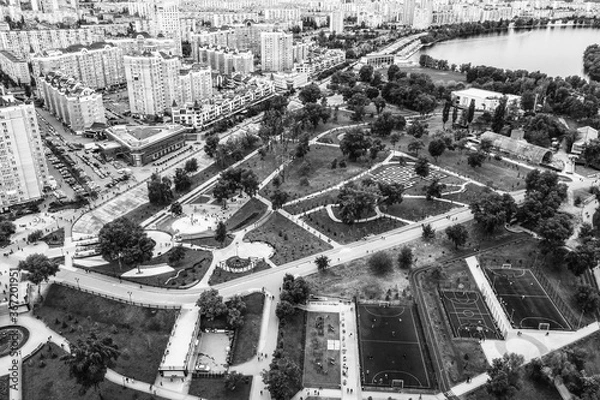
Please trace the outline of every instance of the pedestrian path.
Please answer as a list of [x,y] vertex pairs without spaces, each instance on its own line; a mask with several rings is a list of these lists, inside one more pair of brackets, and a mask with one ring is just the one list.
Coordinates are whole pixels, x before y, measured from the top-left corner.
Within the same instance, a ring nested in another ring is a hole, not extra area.
[[181,371],[193,369],[191,363],[193,356],[194,344],[199,330],[200,322],[199,307],[195,305],[191,306],[187,305],[182,307],[174,325],[160,365],[159,370],[165,371],[165,375],[169,375],[169,370]]

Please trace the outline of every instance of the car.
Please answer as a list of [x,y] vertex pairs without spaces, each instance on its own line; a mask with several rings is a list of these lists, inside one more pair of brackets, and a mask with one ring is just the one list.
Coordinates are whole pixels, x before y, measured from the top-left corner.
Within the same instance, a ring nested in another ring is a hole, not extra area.
[[195,370],[199,372],[209,372],[211,368],[208,365],[204,364],[199,364],[201,363],[197,364]]

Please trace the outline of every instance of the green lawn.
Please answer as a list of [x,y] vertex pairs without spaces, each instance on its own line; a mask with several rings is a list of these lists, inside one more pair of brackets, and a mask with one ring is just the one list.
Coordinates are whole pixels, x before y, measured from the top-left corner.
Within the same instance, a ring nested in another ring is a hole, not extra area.
[[257,176],[259,184],[279,167],[287,158],[287,154],[293,150],[295,143],[277,144],[273,145],[271,150],[267,152],[264,158],[258,153],[242,163],[239,167],[252,170]]
[[227,231],[238,231],[250,225],[260,219],[268,210],[268,206],[261,201],[255,198],[252,198],[232,215],[226,222]]
[[[340,351],[326,349],[328,340],[339,340],[340,332],[339,313],[325,313],[307,312],[306,335],[306,343],[304,364],[303,387],[317,387],[338,388],[340,384]],[[324,327],[322,336],[318,333],[317,320],[320,316],[324,322]],[[333,330],[328,329],[330,324],[333,328]]]
[[23,399],[32,400],[66,400],[99,399],[100,392],[105,400],[159,400],[163,398],[123,387],[106,380],[99,385],[99,391],[89,390],[83,397],[79,392],[80,386],[76,383],[74,378],[70,378],[68,366],[59,358],[67,353],[53,343],[46,346],[23,363],[22,379]]
[[[305,321],[307,312],[303,310],[297,309],[295,314],[287,319],[284,323],[279,324],[278,340],[283,346],[283,353],[287,359],[293,361],[303,372],[303,366],[305,342]],[[302,389],[299,386],[297,390]]]
[[54,247],[63,246],[64,244],[65,235],[64,228],[59,228],[59,229],[49,233],[43,237],[42,236],[41,240],[49,245],[49,247]]
[[114,369],[118,372],[143,382],[151,382],[155,380],[159,365],[168,342],[177,314],[177,310],[159,310],[140,307],[106,299],[55,284],[51,286],[43,304],[34,312],[50,327],[58,331],[71,342],[76,342],[80,338],[85,338],[91,330],[96,330],[102,334],[111,336],[121,352]]
[[449,71],[445,71],[423,67],[417,65],[413,66],[401,66],[400,70],[408,74],[413,73],[423,73],[429,75],[432,79],[434,83],[440,81],[447,83],[453,81],[457,83],[460,82],[466,82],[466,75],[459,72]]
[[246,362],[256,355],[260,336],[265,296],[261,293],[254,293],[242,298],[246,304],[246,309],[244,313],[244,323],[237,333],[237,337],[233,352],[232,364],[237,365]]
[[412,221],[419,221],[427,218],[433,216],[445,213],[459,206],[450,203],[434,200],[429,201],[424,198],[404,198],[402,203],[393,205],[383,212],[394,216]]
[[375,220],[362,223],[357,223],[350,225],[333,221],[329,216],[326,210],[324,209],[307,215],[304,219],[307,224],[337,242],[344,244],[352,243],[371,235],[379,235],[385,232],[407,225],[397,220],[386,218],[382,218]]
[[297,215],[310,210],[317,207],[337,203],[337,197],[340,191],[336,189],[318,195],[309,199],[306,199],[294,204],[284,206],[284,210],[294,215]]
[[189,390],[189,394],[201,397],[202,398],[212,400],[248,400],[250,396],[251,385],[252,381],[251,377],[247,377],[246,383],[243,384],[234,391],[227,390],[225,387],[223,378],[193,378]]
[[[309,194],[334,186],[363,172],[372,165],[371,161],[362,159],[356,162],[352,162],[346,161],[347,165],[345,168],[330,169],[331,164],[334,159],[340,161],[346,159],[339,148],[322,145],[312,145],[307,155],[302,159],[294,159],[285,170],[285,182],[283,182],[279,189],[286,192],[290,195],[290,200],[301,198]],[[306,187],[299,184],[302,177],[299,172],[301,165],[306,162],[310,165],[310,171],[306,177],[309,183]],[[259,192],[268,199],[275,189],[270,183]],[[389,153],[385,151],[380,153],[374,163],[382,161]]]
[[209,285],[215,285],[226,282],[232,280],[241,278],[263,270],[270,269],[270,265],[263,261],[259,261],[253,270],[239,273],[234,273],[226,271],[220,268],[215,268],[209,280]]
[[233,240],[233,236],[228,234],[224,242],[222,243],[218,242],[213,236],[209,237],[192,239],[185,239],[181,241],[183,242],[193,244],[199,246],[205,246],[218,248],[222,248],[226,247],[231,244]]
[[[212,261],[212,253],[207,251],[184,248],[185,254],[184,259],[173,265],[174,270],[167,273],[153,276],[143,277],[136,277],[120,278],[130,280],[137,283],[163,287],[180,287],[189,285],[200,280],[206,273]],[[124,267],[120,269],[117,260],[103,265],[95,267],[91,270],[111,276],[119,277],[121,274],[130,269],[130,267]],[[145,266],[149,266],[167,263],[169,255],[172,250],[154,258],[140,267],[142,270]]]
[[[561,400],[561,397],[554,387],[546,384],[535,382],[528,378],[524,378],[521,390],[516,393],[512,400],[530,400],[534,399],[553,400]],[[485,387],[481,387],[473,392],[459,398],[462,400],[496,400],[497,398],[486,391]]]
[[260,241],[268,243],[275,249],[275,253],[271,259],[275,264],[280,265],[330,249],[330,245],[295,224],[279,213],[273,213],[264,224],[246,234],[244,239],[248,241]]
[[482,195],[491,191],[488,187],[484,187],[470,183],[465,186],[466,190],[460,193],[447,195],[443,196],[444,199],[460,202],[461,203],[470,204],[481,199]]

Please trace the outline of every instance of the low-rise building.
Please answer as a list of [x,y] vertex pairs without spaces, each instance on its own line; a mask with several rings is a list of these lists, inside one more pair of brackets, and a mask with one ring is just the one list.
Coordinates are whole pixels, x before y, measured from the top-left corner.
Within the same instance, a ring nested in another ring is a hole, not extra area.
[[479,111],[494,111],[498,105],[503,96],[507,98],[507,105],[515,102],[520,106],[521,97],[516,95],[504,94],[497,92],[473,88],[466,89],[450,92],[454,103],[457,107],[468,108],[473,100],[475,103],[475,109]]
[[309,76],[313,76],[345,62],[345,51],[337,49],[333,49],[331,50],[327,50],[323,53],[315,52],[311,52],[308,57],[308,59],[301,63],[296,64],[294,68],[296,72],[300,72],[308,74]]
[[583,151],[585,147],[590,141],[598,139],[598,131],[590,126],[584,126],[586,127],[581,127],[577,129],[577,139],[573,142],[571,150],[572,154],[580,155]]
[[106,118],[102,98],[102,94],[97,92],[74,79],[66,77],[59,73],[53,73],[51,72],[38,82],[39,90],[44,102],[45,107],[59,119],[69,126],[75,133],[83,133],[84,130],[88,129],[95,123],[106,124]]
[[[185,144],[187,128],[183,126],[174,124],[167,125],[147,126],[137,126],[118,125],[110,127],[105,131],[108,137],[121,146],[121,150],[116,151],[126,158],[132,166],[142,166],[151,163],[172,152],[181,149]],[[115,151],[115,146],[112,146],[112,150]]]
[[201,129],[208,127],[221,118],[240,112],[251,105],[266,99],[275,94],[275,89],[273,83],[264,79],[250,78],[245,82],[239,83],[236,88],[210,100],[203,103],[197,102],[191,103],[191,102],[179,107],[173,107],[171,110],[173,122],[179,124],[195,127]]
[[10,77],[9,78],[18,84],[30,84],[31,80],[29,69],[26,61],[18,57],[12,52],[8,50],[0,50],[0,70]]
[[279,72],[272,74],[274,85],[277,90],[287,90],[296,89],[305,86],[308,82],[308,74],[305,72]]

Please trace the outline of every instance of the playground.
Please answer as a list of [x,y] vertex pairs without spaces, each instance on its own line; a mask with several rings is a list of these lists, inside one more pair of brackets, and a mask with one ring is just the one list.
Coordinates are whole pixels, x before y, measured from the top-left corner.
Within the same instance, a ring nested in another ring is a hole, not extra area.
[[555,304],[550,298],[547,293],[531,270],[515,268],[484,268],[485,273],[496,295],[503,306],[513,326],[518,329],[568,330],[571,330],[570,326]]
[[480,293],[471,291],[446,291],[444,290],[439,292],[441,300],[451,325],[455,337],[487,339],[500,339],[502,338],[495,324],[492,316],[486,306]]
[[403,388],[431,388],[432,384],[427,371],[426,357],[423,344],[418,332],[415,311],[409,306],[395,306],[384,303],[380,304],[362,304],[357,306],[360,346],[360,352],[363,384],[367,386],[375,386]]

